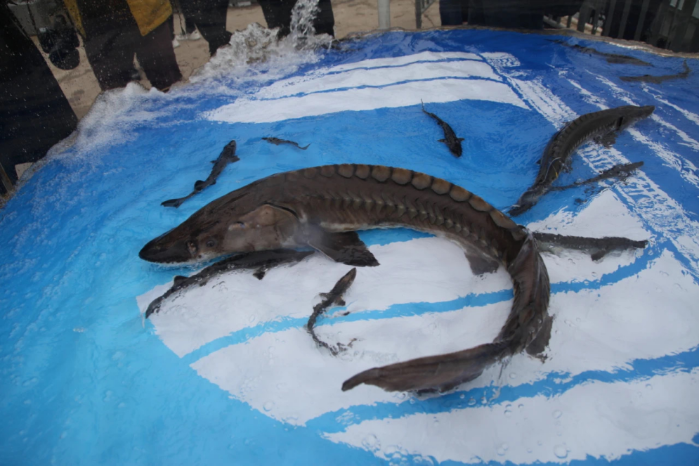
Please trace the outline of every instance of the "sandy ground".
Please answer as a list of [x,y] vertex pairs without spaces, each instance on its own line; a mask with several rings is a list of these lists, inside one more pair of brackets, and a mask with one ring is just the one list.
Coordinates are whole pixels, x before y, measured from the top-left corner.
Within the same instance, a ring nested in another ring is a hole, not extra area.
[[[87,60],[84,49],[80,47],[80,65],[75,69],[66,71],[58,69],[51,64],[46,53],[44,56],[78,118],[82,118],[89,110],[93,102],[100,92],[100,88]],[[361,32],[375,30],[378,26],[378,17],[377,2],[373,0],[333,0],[336,38],[341,38],[353,32]],[[177,61],[184,78],[188,79],[191,73],[209,60],[208,44],[203,38],[195,41],[179,41],[180,46],[175,49]],[[228,9],[227,27],[229,31],[243,30],[249,24],[255,22],[267,26],[261,8],[257,5]],[[392,0],[390,5],[391,9],[391,27],[398,27],[408,29],[415,29],[414,0]],[[423,16],[423,27],[429,28],[440,25],[438,6],[436,1]],[[175,15],[175,32],[180,33],[180,17]],[[150,87],[148,80],[144,79],[140,82],[146,87]]]

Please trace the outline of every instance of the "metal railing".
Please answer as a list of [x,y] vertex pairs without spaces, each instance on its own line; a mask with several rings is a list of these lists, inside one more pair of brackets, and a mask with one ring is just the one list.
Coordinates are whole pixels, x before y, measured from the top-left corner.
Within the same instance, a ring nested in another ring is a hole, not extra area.
[[415,0],[415,7],[416,25],[416,29],[421,29],[422,23],[422,16],[436,0]]
[[544,17],[549,25],[571,28],[572,22],[576,21],[576,29],[581,32],[629,40],[643,41],[657,47],[669,49],[676,52],[699,52],[699,6],[696,0],[586,0],[577,14],[569,16],[564,26],[561,18]]

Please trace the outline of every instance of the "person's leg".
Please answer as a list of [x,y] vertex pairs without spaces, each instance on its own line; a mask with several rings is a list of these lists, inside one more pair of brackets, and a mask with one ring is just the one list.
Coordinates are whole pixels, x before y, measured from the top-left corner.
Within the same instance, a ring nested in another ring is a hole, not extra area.
[[180,4],[183,12],[186,18],[190,18],[209,45],[210,54],[213,56],[218,48],[228,44],[232,34],[226,30],[226,17],[228,9],[228,0],[180,0]]
[[318,7],[319,5],[319,11],[314,22],[314,27],[317,34],[327,34],[334,37],[334,16],[331,1],[329,0],[319,0]]
[[194,22],[189,18],[185,16],[185,33],[189,35],[195,32],[196,30],[196,26]]
[[[107,90],[126,86],[132,79],[132,73],[134,69],[133,62],[136,45],[139,39],[129,28],[104,30],[98,35],[84,39],[84,46],[87,58],[102,90]],[[136,29],[135,34],[139,34]]]
[[295,2],[294,0],[258,0],[269,29],[279,28],[278,37],[283,37],[289,34],[290,30],[291,11]]
[[171,25],[170,21],[166,21],[149,34],[141,38],[139,45],[136,51],[136,55],[147,77],[153,86],[161,90],[167,90],[173,84],[182,79],[182,76],[177,63],[171,39]]
[[462,4],[461,0],[439,0],[439,8],[441,23],[442,26],[460,26],[462,23]]

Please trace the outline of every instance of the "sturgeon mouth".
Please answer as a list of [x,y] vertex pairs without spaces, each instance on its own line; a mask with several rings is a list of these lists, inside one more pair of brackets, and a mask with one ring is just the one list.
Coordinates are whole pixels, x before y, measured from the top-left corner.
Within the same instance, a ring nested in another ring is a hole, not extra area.
[[139,253],[139,257],[145,261],[157,263],[180,263],[192,260],[192,255],[187,245],[187,242],[183,240],[178,241],[173,244],[168,242],[168,235],[173,231],[171,230],[164,234],[150,241],[143,247]]

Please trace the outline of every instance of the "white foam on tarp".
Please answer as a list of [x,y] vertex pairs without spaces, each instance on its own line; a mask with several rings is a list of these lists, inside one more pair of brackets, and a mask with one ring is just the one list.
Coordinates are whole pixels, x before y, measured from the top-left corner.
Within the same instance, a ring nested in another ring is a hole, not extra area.
[[327,72],[337,72],[363,68],[398,67],[417,62],[430,62],[452,60],[482,60],[479,56],[473,53],[457,52],[433,52],[427,51],[409,55],[394,57],[369,59],[347,64],[335,66],[328,69]]
[[[645,380],[612,383],[596,382],[578,385],[559,396],[550,398],[540,395],[511,402],[439,413],[417,413],[394,419],[369,420],[349,426],[344,432],[325,434],[329,440],[372,451],[377,457],[388,460],[399,460],[408,455],[432,458],[440,463],[448,460],[479,464],[486,462],[524,464],[582,462],[590,457],[614,461],[634,451],[642,451],[682,443],[694,445],[693,438],[699,428],[699,403],[690,403],[699,389],[699,370],[688,373],[681,372],[655,376]],[[458,440],[454,438],[454,432],[458,432]]]
[[[455,311],[333,324],[332,319],[321,319],[317,328],[318,337],[331,344],[352,342],[352,348],[338,357],[316,346],[303,327],[262,334],[243,343],[231,345],[202,358],[191,365],[198,373],[261,412],[276,419],[298,425],[323,414],[355,406],[403,399],[375,387],[362,386],[344,393],[339,389],[343,381],[361,371],[381,365],[468,348],[491,341],[504,323],[511,307],[511,300],[480,307],[467,307]],[[699,288],[672,255],[666,252],[639,274],[599,289],[553,294],[549,311],[555,318],[545,364],[522,353],[512,357],[500,378],[501,368],[498,364],[486,370],[482,376],[463,387],[469,389],[502,382],[515,386],[535,382],[553,371],[572,376],[588,371],[614,371],[628,367],[636,359],[650,359],[689,350],[698,344],[699,316],[692,310]],[[351,299],[365,290],[353,286],[347,298]],[[550,273],[555,274],[560,265],[546,261]],[[574,265],[580,269],[586,265],[566,263],[562,266],[569,269]]]
[[[679,142],[679,143],[691,148],[696,151],[699,150],[699,142],[690,137],[687,133],[681,130],[668,122],[661,117],[654,113],[649,117],[654,121],[664,126],[677,134],[683,142]],[[631,95],[627,92],[608,79],[602,76],[590,73],[598,80],[606,85],[612,90],[616,97],[630,105],[638,105],[631,97]]]
[[[330,291],[338,279],[350,269],[347,265],[336,263],[318,253],[292,267],[281,267],[269,270],[262,281],[254,278],[251,272],[230,273],[214,278],[204,286],[195,286],[164,301],[159,312],[150,317],[164,343],[180,357],[184,356],[205,344],[234,332],[285,317],[309,317],[320,293]],[[496,274],[474,276],[460,247],[444,239],[430,237],[369,247],[381,265],[377,267],[358,268],[357,277],[345,298],[348,311],[356,313],[366,310],[385,310],[395,304],[415,302],[435,302],[450,301],[471,293],[486,293],[511,288],[510,275],[501,267]],[[140,297],[137,301],[142,313],[149,303],[165,291],[162,285]]]
[[259,123],[281,121],[291,119],[322,115],[344,111],[358,111],[382,108],[393,108],[417,105],[421,103],[437,103],[464,100],[484,100],[509,104],[523,108],[528,108],[507,85],[487,80],[439,79],[435,80],[416,81],[377,88],[362,88],[313,94],[300,97],[291,97],[265,101],[252,100],[240,98],[234,103],[203,114],[209,120],[231,123]]
[[[321,55],[316,48],[329,45],[331,38],[325,34],[304,39],[304,45],[299,44],[297,37],[288,36],[281,40],[277,40],[277,29],[269,30],[256,23],[251,23],[243,30],[234,32],[231,38],[229,44],[218,49],[216,53],[209,61],[190,76],[189,81],[193,83],[207,83],[207,88],[202,90],[205,94],[218,93],[237,95],[241,93],[236,88],[243,83],[266,83],[285,78],[302,66],[320,61]],[[216,87],[215,82],[222,79],[228,81]]]
[[441,78],[483,78],[501,82],[500,77],[495,74],[490,66],[483,62],[469,61],[449,61],[451,62],[418,63],[396,68],[362,69],[354,70],[342,73],[315,75],[301,78],[292,78],[276,82],[260,90],[254,97],[260,99],[269,99],[301,94],[366,86],[382,86],[396,83]]
[[267,333],[242,344],[228,346],[197,361],[192,366],[199,374],[266,415],[294,425],[303,425],[309,420],[324,414],[353,406],[400,400],[405,395],[389,393],[375,387],[361,386],[344,393],[340,388],[345,380],[366,369],[418,357],[456,351],[475,345],[492,341],[499,331],[509,311],[510,301],[482,307],[465,308],[461,310],[427,315],[322,325],[316,328],[319,338],[331,344],[352,342],[352,347],[337,357],[332,356],[327,350],[318,348],[304,328],[297,328],[275,333]]
[[[626,180],[625,186],[618,185],[614,188],[636,213],[655,230],[663,233],[693,265],[693,272],[699,272],[699,222],[690,219],[683,207],[666,193],[639,168],[634,175]],[[519,80],[525,74],[519,70],[510,70],[509,66],[515,66],[518,62],[513,56],[511,60],[501,54],[490,60],[488,53],[483,55],[489,62],[515,88],[520,92],[526,102],[531,105],[557,128],[578,117],[575,113],[537,79]],[[629,160],[613,147],[609,149],[587,145],[581,148],[577,152],[589,166],[599,172],[618,164],[629,164]],[[577,84],[585,99],[590,93]]]
[[672,108],[679,112],[687,119],[697,125],[699,125],[699,115],[672,103],[662,98],[648,86],[644,84],[642,87],[644,91],[653,96],[654,99],[662,103],[662,104]]

